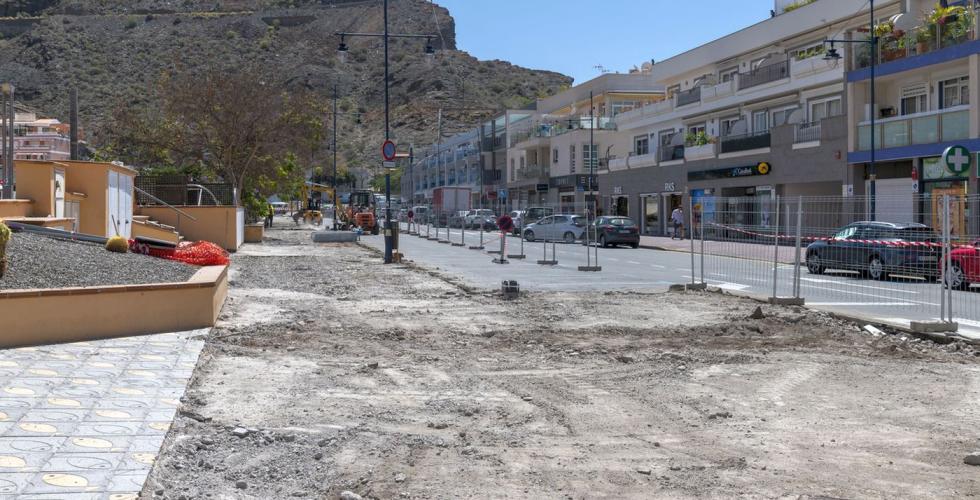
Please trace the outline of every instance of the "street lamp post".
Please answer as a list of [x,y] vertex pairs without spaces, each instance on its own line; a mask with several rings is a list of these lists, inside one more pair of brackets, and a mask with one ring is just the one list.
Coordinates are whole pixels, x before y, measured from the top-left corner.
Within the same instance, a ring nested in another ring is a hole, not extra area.
[[[424,54],[430,62],[435,53],[430,41],[438,35],[426,34],[394,34],[389,32],[388,0],[383,1],[383,19],[384,29],[382,33],[362,33],[340,32],[335,34],[341,38],[338,48],[339,57],[343,63],[349,50],[345,42],[345,37],[368,37],[383,38],[384,52],[384,109],[385,141],[390,140],[390,88],[389,42],[390,38],[423,38],[427,40]],[[391,172],[386,170],[385,179],[386,211],[386,221],[384,263],[389,264],[393,262],[393,234],[394,228],[391,215]]]
[[339,211],[337,188],[337,125],[338,121],[337,114],[338,86],[335,84],[333,88],[333,138],[332,142],[333,156],[333,174],[332,179],[334,212],[333,217],[333,230],[338,231],[338,221]]
[[876,220],[876,142],[875,138],[876,132],[876,89],[875,91],[878,38],[875,32],[875,11],[874,0],[869,0],[870,12],[870,21],[869,28],[870,36],[868,40],[828,39],[823,42],[831,44],[823,60],[832,61],[840,60],[841,57],[834,45],[835,43],[868,44],[870,56],[870,159],[868,168],[869,190],[869,216],[872,221]]

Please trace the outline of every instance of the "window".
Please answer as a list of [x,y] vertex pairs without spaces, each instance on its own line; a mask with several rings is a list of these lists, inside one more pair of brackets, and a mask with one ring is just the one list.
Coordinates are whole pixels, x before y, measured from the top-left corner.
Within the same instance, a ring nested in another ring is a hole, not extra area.
[[814,43],[795,49],[790,52],[791,57],[801,61],[809,58],[823,55],[825,51],[825,46],[822,41]]
[[576,145],[569,145],[570,165],[570,173],[576,173]]
[[514,179],[516,178],[515,165],[515,160],[512,158],[510,161],[510,179]]
[[735,129],[735,125],[742,120],[740,116],[733,116],[731,117],[719,119],[720,133],[721,137],[726,137],[732,135],[732,131]]
[[706,126],[705,122],[700,124],[692,125],[688,127],[688,133],[695,135],[702,133],[706,134]]
[[830,99],[822,100],[810,103],[810,111],[809,120],[812,122],[818,122],[826,118],[841,115],[841,100],[838,96]]
[[928,87],[925,83],[912,87],[907,87],[902,89],[901,110],[901,115],[909,115],[928,111]]
[[840,240],[847,239],[853,236],[857,233],[858,228],[855,226],[851,226],[845,228],[835,235],[834,239]]
[[553,151],[552,160],[553,164],[557,164],[559,161],[559,152],[557,148],[554,148]]
[[790,116],[796,111],[797,111],[798,107],[794,106],[778,110],[772,112],[772,118],[771,125],[775,127],[787,124]]
[[941,83],[940,88],[940,104],[942,109],[970,104],[969,97],[969,76],[963,76],[963,77],[946,80]]
[[522,157],[520,157],[519,165],[521,169],[524,169],[526,165],[526,159],[523,155]]
[[642,135],[634,138],[634,154],[638,156],[641,155],[645,155],[649,154],[649,135]]
[[757,134],[767,132],[769,129],[768,117],[769,115],[768,110],[762,110],[753,112],[753,132]]
[[592,145],[588,144],[583,144],[583,166],[590,169],[598,168],[598,151],[599,145],[597,144]]
[[719,72],[719,82],[724,83],[734,81],[739,71],[737,65],[723,70]]

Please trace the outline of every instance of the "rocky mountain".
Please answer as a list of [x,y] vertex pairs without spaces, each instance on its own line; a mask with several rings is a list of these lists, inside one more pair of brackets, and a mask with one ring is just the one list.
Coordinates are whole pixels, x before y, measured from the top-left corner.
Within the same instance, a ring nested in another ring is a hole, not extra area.
[[[382,31],[381,0],[0,0],[0,35],[0,80],[13,82],[20,100],[48,114],[67,118],[69,89],[79,88],[81,125],[90,141],[97,145],[112,133],[109,118],[118,109],[136,109],[154,100],[158,81],[171,73],[230,68],[257,63],[281,79],[286,90],[307,88],[328,99],[334,84],[339,87],[342,116],[339,130],[344,158],[351,164],[370,162],[382,137],[383,69],[380,39],[347,39],[351,54],[345,64],[338,61],[336,31],[373,32]],[[443,110],[443,130],[452,131],[473,125],[501,108],[524,106],[571,83],[571,79],[558,73],[525,69],[502,61],[479,61],[456,47],[455,24],[448,10],[426,0],[391,0],[391,32],[434,34],[431,42],[438,52],[432,68],[424,63],[425,40],[395,39],[391,48],[391,112],[394,134],[400,143],[430,144],[436,137],[437,112]]]

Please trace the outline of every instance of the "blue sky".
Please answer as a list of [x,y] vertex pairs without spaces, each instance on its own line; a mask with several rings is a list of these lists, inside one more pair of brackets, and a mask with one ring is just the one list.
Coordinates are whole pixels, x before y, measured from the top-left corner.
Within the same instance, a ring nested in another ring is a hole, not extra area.
[[661,60],[768,18],[774,0],[689,0],[685,1],[649,0],[434,0],[438,4],[447,8],[456,21],[457,46],[480,59],[501,59],[526,67],[556,71],[573,77],[578,84],[599,75],[596,64],[612,71],[626,72],[633,66],[651,59]]

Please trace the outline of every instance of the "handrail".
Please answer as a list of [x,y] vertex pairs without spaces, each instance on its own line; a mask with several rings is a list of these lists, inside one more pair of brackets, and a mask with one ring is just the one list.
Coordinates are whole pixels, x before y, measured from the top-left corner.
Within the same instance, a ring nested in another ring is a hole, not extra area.
[[197,219],[189,214],[164,201],[153,195],[145,191],[140,188],[134,186],[135,190],[152,199],[160,203],[181,215],[185,216],[189,218],[194,221],[197,221]]
[[204,186],[200,184],[188,184],[188,187],[192,187],[201,189],[202,191],[206,192],[211,196],[215,206],[222,205],[212,191],[208,189]]

